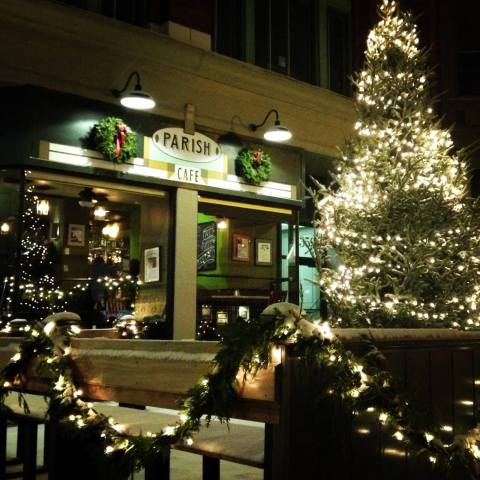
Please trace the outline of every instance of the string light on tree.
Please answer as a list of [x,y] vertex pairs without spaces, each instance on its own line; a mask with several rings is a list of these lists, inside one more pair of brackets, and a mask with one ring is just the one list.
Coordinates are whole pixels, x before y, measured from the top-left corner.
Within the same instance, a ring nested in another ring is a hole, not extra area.
[[21,316],[30,320],[43,318],[49,314],[64,309],[63,292],[56,286],[55,271],[55,262],[56,254],[54,246],[48,239],[48,224],[44,219],[47,211],[44,207],[39,215],[37,209],[38,205],[42,202],[35,193],[34,186],[29,186],[24,195],[25,208],[22,216],[23,232],[21,239],[20,276],[20,283],[19,287],[21,295],[18,307]]
[[[339,317],[344,319],[343,326],[443,326],[467,329],[480,326],[479,297],[480,252],[479,217],[474,204],[467,196],[468,188],[467,170],[461,154],[453,154],[453,144],[449,131],[441,128],[439,120],[434,114],[429,93],[429,80],[432,74],[426,67],[425,53],[419,47],[417,28],[410,14],[400,13],[396,2],[384,0],[380,7],[381,20],[368,36],[364,69],[355,78],[358,119],[355,125],[355,134],[344,147],[332,188],[319,185],[312,193],[316,212],[314,223],[316,234],[312,245],[320,270],[320,284],[327,300],[332,324]],[[335,269],[325,267],[333,250],[341,260],[341,265]]]

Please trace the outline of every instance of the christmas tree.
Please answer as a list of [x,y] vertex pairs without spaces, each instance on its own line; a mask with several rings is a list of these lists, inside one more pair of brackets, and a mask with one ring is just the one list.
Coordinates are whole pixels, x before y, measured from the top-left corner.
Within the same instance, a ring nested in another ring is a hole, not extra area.
[[56,287],[55,272],[56,251],[53,244],[49,239],[49,225],[44,216],[37,215],[36,208],[38,197],[33,190],[33,187],[29,187],[24,198],[25,209],[22,217],[23,227],[21,242],[20,296],[17,315],[28,320],[40,320],[52,312],[64,310],[63,293]]
[[416,26],[411,15],[400,11],[395,1],[384,0],[379,8],[381,19],[368,36],[364,68],[355,78],[358,119],[355,126],[355,134],[346,142],[333,183],[327,188],[318,184],[312,192],[315,208],[314,226],[316,232],[312,245],[320,275],[320,284],[328,305],[328,315],[333,325],[346,326],[422,327],[427,326],[472,328],[480,326],[480,316],[477,310],[480,288],[478,218],[475,202],[468,198],[468,180],[465,163],[452,151],[453,145],[449,131],[442,129],[433,109],[428,84],[433,73],[426,67],[426,52],[420,49]]

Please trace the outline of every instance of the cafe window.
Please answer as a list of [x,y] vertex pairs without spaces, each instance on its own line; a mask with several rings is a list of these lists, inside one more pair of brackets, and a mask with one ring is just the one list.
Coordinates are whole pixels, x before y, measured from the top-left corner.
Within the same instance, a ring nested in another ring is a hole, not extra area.
[[282,278],[281,273],[279,243],[282,217],[259,206],[226,207],[221,202],[212,204],[200,202],[197,224],[197,340],[217,340],[221,335],[221,326],[240,318],[248,320],[257,318],[269,304],[279,301],[286,301],[289,278]]
[[[20,222],[17,215],[12,219],[12,230],[18,232],[20,268],[10,269],[20,273],[12,290],[6,296],[12,299],[8,314],[28,321],[40,320],[50,312],[66,310],[80,314],[83,328],[102,328],[116,326],[122,318],[134,317],[140,321],[155,320],[164,327],[161,336],[168,337],[170,333],[168,294],[169,290],[168,273],[169,269],[170,199],[168,192],[114,185],[96,180],[90,182],[76,178],[27,171],[23,197],[17,199],[23,206],[24,213]],[[12,188],[4,182],[0,189],[0,195],[10,195]]]

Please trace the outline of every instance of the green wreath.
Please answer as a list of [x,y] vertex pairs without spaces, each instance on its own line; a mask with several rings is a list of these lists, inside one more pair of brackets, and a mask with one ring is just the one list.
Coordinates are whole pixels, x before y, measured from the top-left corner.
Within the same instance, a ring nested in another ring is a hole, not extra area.
[[237,175],[243,177],[248,184],[258,185],[262,182],[268,181],[270,176],[272,164],[269,155],[261,149],[244,149],[239,154],[236,160],[236,171]]
[[92,130],[92,137],[94,148],[102,154],[105,159],[117,163],[125,163],[137,155],[137,144],[136,133],[131,130],[120,118],[112,117],[107,117],[94,126]]

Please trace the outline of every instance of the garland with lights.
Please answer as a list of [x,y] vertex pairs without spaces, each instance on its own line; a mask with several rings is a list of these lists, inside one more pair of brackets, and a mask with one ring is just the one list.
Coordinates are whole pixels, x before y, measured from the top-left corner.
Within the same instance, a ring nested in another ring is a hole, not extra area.
[[272,166],[270,156],[261,149],[244,149],[239,154],[236,160],[236,168],[237,174],[245,179],[247,183],[255,185],[260,185],[260,183],[266,181],[270,178],[271,168]]
[[117,163],[126,163],[137,154],[137,142],[136,133],[127,126],[122,119],[114,117],[107,117],[101,121],[92,128],[91,136],[95,149],[101,153],[105,159]]
[[322,391],[317,400],[319,412],[326,402],[335,402],[349,422],[361,412],[378,411],[378,421],[382,428],[393,428],[393,436],[400,444],[408,445],[410,451],[426,457],[434,469],[449,478],[474,479],[480,470],[479,431],[473,430],[464,436],[457,436],[452,445],[443,445],[440,439],[441,427],[432,424],[425,428],[426,418],[421,419],[409,401],[395,389],[392,376],[383,370],[383,357],[373,346],[361,359],[348,350],[335,338],[327,322],[309,322],[300,308],[291,304],[280,303],[269,306],[258,319],[253,321],[239,320],[225,327],[220,349],[215,358],[213,372],[205,376],[187,393],[180,404],[181,412],[178,423],[166,427],[160,432],[143,436],[131,436],[114,419],[97,413],[92,404],[81,399],[83,393],[76,388],[72,376],[74,366],[71,356],[70,336],[79,331],[74,327],[62,328],[55,318],[27,329],[24,341],[3,371],[0,393],[0,401],[2,405],[11,388],[21,389],[27,377],[30,365],[35,358],[38,372],[45,378],[51,378],[49,418],[65,429],[74,429],[70,434],[88,438],[89,448],[100,449],[108,456],[113,455],[129,471],[144,467],[149,458],[167,451],[174,444],[180,442],[193,443],[192,435],[201,428],[203,415],[207,426],[214,415],[227,422],[232,415],[236,400],[238,383],[248,381],[271,362],[274,349],[286,343],[296,357],[303,359],[306,368],[321,374],[320,382]]

